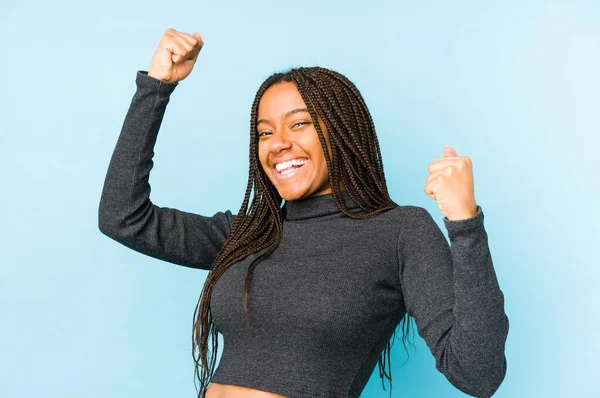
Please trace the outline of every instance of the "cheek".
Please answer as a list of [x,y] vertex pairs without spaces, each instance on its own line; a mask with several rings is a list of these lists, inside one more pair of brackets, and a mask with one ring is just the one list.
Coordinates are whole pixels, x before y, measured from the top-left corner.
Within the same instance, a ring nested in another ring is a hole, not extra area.
[[263,154],[259,148],[258,155],[258,161],[260,165],[263,169],[265,171],[268,169],[266,164],[267,160],[267,154]]
[[[306,148],[310,148],[310,155],[313,162],[321,168],[323,167],[326,169],[327,167],[325,157],[323,153],[323,149],[319,140],[317,136],[316,138],[309,143],[308,142]],[[315,134],[316,137],[316,131]]]

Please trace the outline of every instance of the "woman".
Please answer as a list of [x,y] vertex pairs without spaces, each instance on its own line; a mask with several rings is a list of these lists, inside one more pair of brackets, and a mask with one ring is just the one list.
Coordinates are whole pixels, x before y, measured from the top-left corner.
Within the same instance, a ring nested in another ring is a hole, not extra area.
[[[430,164],[424,192],[439,203],[452,246],[424,207],[396,204],[389,197],[373,121],[358,89],[343,75],[321,67],[297,68],[268,77],[258,90],[251,110],[249,179],[243,204],[236,217],[228,210],[209,217],[155,205],[149,200],[153,149],[167,103],[178,82],[188,77],[203,45],[202,36],[168,29],[158,45],[148,72],[137,71],[137,88],[110,163],[99,206],[99,228],[103,233],[130,248],[168,262],[209,271],[194,317],[192,345],[200,387],[198,395],[209,398],[290,397],[359,397],[378,362],[381,377],[392,378],[385,371],[385,357],[395,337],[395,328],[403,321],[403,343],[411,316],[436,360],[436,366],[456,388],[472,396],[489,397],[497,390],[506,373],[505,343],[508,332],[508,320],[489,251],[481,207],[475,204],[471,161],[447,146],[443,156]],[[218,368],[214,370],[218,347],[216,331],[223,334],[225,345]]]

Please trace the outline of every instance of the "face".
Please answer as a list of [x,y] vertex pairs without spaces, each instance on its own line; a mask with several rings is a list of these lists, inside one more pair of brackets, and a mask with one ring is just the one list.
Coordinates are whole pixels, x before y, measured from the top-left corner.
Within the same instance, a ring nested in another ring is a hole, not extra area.
[[[327,165],[321,144],[306,105],[293,82],[276,83],[265,91],[259,103],[256,131],[258,135],[258,154],[262,168],[283,199],[291,201],[313,196],[327,194],[332,192],[329,180]],[[322,120],[318,115],[318,121],[325,138],[330,156],[331,150],[328,131]],[[274,165],[283,161],[283,167],[291,166],[280,171]],[[296,159],[298,164],[286,162],[292,159]]]

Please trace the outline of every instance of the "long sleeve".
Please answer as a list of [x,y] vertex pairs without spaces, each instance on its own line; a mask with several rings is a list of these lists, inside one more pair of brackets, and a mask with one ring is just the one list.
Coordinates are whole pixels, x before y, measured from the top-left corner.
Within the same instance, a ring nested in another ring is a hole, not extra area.
[[98,219],[100,231],[104,234],[127,247],[152,257],[183,266],[208,270],[224,244],[231,230],[235,216],[228,210],[216,213],[210,217],[191,213],[172,208],[157,206],[150,201],[149,175],[153,166],[154,146],[170,95],[178,84],[165,82],[147,75],[147,71],[138,71],[136,78],[136,91],[133,97],[108,168],[99,205]]
[[476,215],[468,219],[454,220],[443,219],[450,241],[450,245],[430,214],[426,209],[416,206],[408,206],[398,241],[399,266],[405,305],[408,312],[415,320],[419,334],[426,342],[436,360],[436,367],[456,388],[469,395],[479,397],[489,397],[494,394],[504,379],[506,372],[505,344],[509,326],[508,319],[504,309],[504,297],[498,283],[488,245],[488,240],[484,225],[484,215],[480,206]]

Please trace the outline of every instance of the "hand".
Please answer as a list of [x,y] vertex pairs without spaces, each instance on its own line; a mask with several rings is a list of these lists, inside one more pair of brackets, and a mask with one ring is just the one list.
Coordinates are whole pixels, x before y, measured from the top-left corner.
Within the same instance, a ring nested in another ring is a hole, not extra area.
[[191,35],[186,33],[180,32],[174,29],[167,29],[158,46],[153,56],[148,74],[150,76],[166,82],[173,83],[183,80],[190,74],[204,43],[199,33],[195,32]]
[[470,158],[463,156],[459,157],[454,149],[449,145],[444,148],[444,153],[443,157],[437,159],[429,165],[428,169],[430,173],[426,180],[426,184],[424,190],[428,196],[437,201],[442,213],[450,220],[460,220],[470,218],[477,214],[478,210],[474,196],[474,188],[472,166]]

